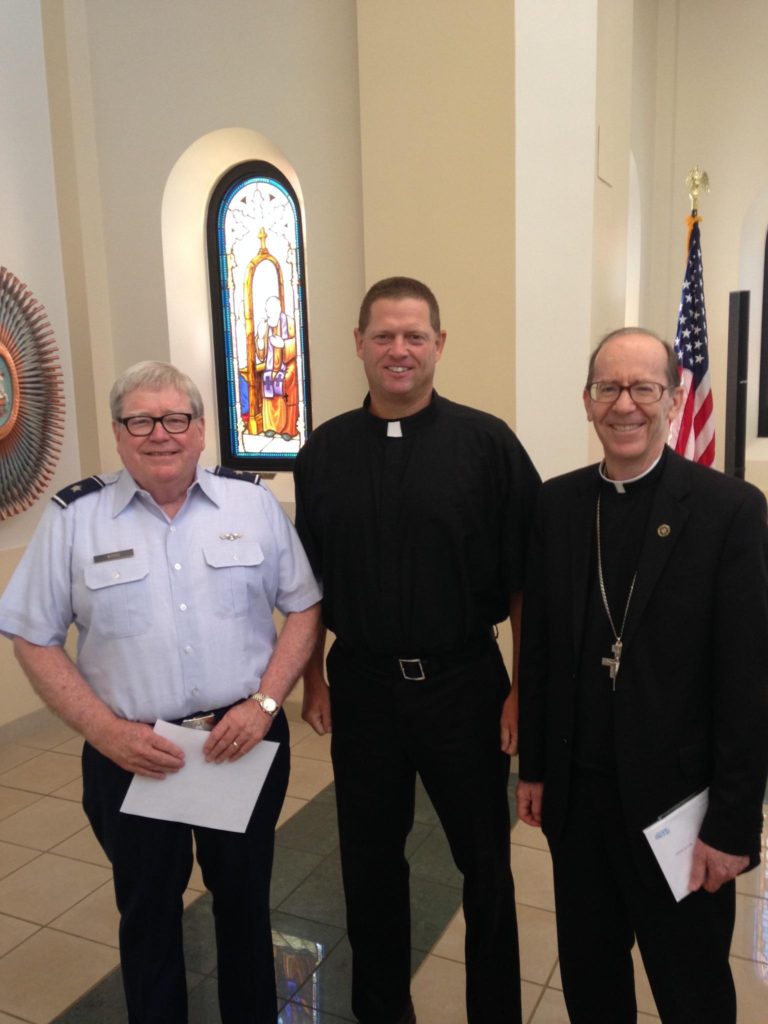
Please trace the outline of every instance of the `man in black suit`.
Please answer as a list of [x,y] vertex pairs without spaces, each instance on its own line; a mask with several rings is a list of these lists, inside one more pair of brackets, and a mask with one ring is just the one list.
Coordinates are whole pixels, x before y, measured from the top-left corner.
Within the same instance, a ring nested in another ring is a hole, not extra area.
[[[603,463],[550,480],[541,490],[526,578],[520,675],[521,722],[518,815],[529,824],[544,827],[553,858],[559,952],[564,994],[572,1024],[624,1024],[637,1019],[631,951],[636,937],[659,1011],[664,1024],[734,1024],[737,999],[727,958],[735,919],[735,876],[758,864],[768,752],[768,536],[765,497],[753,486],[681,459],[664,442],[682,400],[674,351],[650,332],[629,327],[606,336],[592,355],[583,403],[605,451]],[[688,896],[676,903],[642,831],[677,804],[708,787],[708,807],[694,847]]]

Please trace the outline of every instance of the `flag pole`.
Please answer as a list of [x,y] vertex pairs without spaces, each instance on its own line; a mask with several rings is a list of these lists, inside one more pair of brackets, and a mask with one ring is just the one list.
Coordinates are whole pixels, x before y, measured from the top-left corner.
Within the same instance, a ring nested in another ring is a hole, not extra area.
[[678,454],[708,466],[713,465],[715,450],[715,439],[711,384],[709,372],[708,335],[703,286],[703,270],[701,252],[699,202],[701,194],[709,191],[709,179],[706,172],[695,166],[689,173],[686,180],[692,210],[687,219],[686,264],[674,346],[680,366],[680,383],[683,390],[683,401],[678,414],[670,428],[668,443]]

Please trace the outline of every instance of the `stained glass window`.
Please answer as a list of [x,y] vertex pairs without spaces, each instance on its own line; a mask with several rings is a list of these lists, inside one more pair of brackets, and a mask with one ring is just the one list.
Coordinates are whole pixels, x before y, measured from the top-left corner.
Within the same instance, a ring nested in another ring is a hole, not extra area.
[[304,248],[300,203],[288,179],[271,163],[251,160],[230,170],[214,188],[208,211],[208,246],[211,289],[219,432],[222,464],[230,467],[264,470],[291,469],[292,462],[311,429]]

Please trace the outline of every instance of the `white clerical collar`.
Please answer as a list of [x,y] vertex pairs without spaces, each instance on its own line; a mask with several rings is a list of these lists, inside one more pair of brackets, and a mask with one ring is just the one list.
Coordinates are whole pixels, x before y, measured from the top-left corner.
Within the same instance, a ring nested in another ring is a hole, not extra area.
[[605,461],[601,462],[599,469],[600,477],[607,483],[613,485],[617,493],[625,493],[626,489],[625,485],[632,484],[642,479],[647,476],[656,468],[664,453],[663,448],[656,460],[642,473],[635,477],[620,481],[614,480],[608,477],[605,472]]

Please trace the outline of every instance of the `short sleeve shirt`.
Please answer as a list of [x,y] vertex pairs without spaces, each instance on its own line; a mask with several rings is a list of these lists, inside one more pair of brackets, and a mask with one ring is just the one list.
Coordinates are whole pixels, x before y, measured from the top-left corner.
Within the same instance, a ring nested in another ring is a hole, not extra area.
[[272,614],[275,608],[285,614],[306,609],[320,600],[320,592],[296,533],[277,501],[264,486],[199,470],[182,508],[171,520],[125,471],[101,478],[106,485],[62,508],[52,501],[0,602],[0,631],[42,646],[63,645],[70,624],[77,628],[77,666],[97,695],[119,716],[138,721],[180,718],[195,711],[225,706],[256,691],[277,639]]
[[434,395],[429,406],[410,417],[392,422],[373,416],[366,407],[337,417],[318,428],[301,451],[295,464],[297,527],[324,592],[323,611],[325,624],[348,646],[383,655],[420,657],[451,650],[489,633],[491,626],[507,617],[511,593],[522,588],[526,545],[539,477],[522,445],[502,420]]

